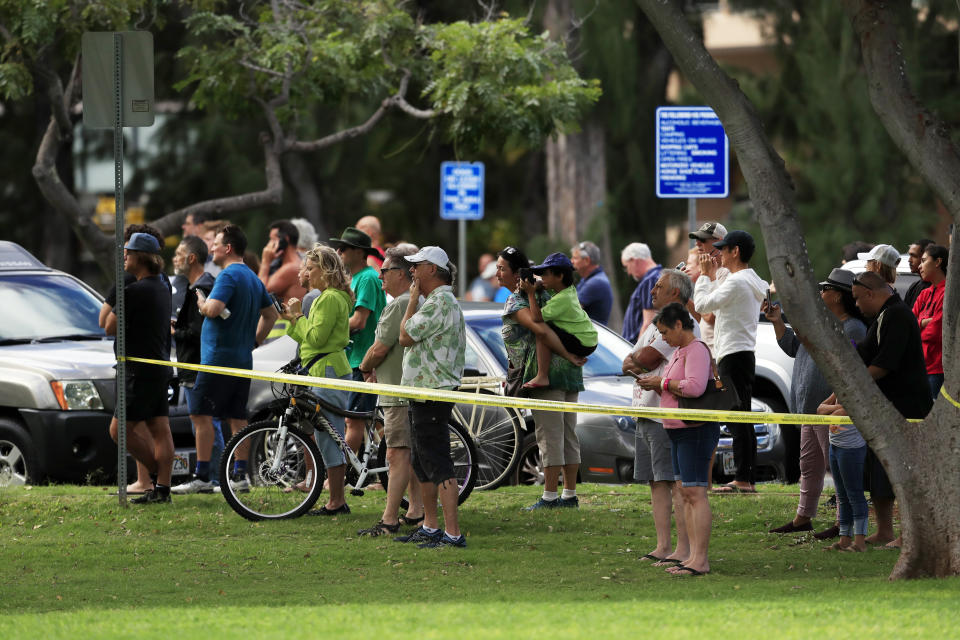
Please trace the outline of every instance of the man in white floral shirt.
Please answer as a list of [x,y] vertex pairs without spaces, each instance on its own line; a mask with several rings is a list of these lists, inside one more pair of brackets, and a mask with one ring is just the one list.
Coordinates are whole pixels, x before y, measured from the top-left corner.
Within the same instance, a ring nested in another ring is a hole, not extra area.
[[[405,258],[411,265],[410,299],[400,326],[399,344],[407,348],[403,360],[402,385],[451,390],[459,386],[464,366],[466,339],[464,317],[452,289],[456,271],[444,250],[435,246],[429,246]],[[412,542],[423,548],[466,547],[466,541],[459,528],[458,517],[458,488],[449,447],[448,422],[454,404],[446,402],[411,400],[414,470],[421,483],[425,514],[422,526],[410,535],[394,538],[399,542]],[[439,528],[437,500],[438,496],[444,512],[444,531]],[[426,299],[417,311],[417,303],[422,293]]]

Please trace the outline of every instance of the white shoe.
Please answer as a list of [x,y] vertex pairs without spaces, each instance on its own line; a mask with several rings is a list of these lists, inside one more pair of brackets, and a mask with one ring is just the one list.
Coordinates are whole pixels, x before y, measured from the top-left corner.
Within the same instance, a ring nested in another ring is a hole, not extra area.
[[178,494],[212,493],[214,490],[215,484],[209,481],[205,481],[195,476],[191,481],[180,484],[171,488],[171,493]]
[[246,478],[239,480],[230,480],[231,487],[234,493],[246,493],[250,491],[250,485],[248,480]]

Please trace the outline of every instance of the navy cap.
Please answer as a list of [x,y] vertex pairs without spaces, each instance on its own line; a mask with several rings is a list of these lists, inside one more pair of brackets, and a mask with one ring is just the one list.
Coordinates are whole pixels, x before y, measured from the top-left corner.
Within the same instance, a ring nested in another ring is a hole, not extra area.
[[568,269],[573,270],[573,266],[571,261],[565,254],[557,252],[549,255],[547,257],[542,264],[531,267],[531,270],[538,273],[548,268]]
[[748,232],[740,230],[734,230],[727,233],[722,240],[713,243],[713,246],[718,249],[725,247],[738,247],[740,250],[740,257],[743,262],[749,262],[755,251],[755,243],[753,237]]
[[142,232],[138,232],[132,234],[124,248],[128,250],[138,251],[155,254],[160,254],[160,245],[156,238],[151,234]]

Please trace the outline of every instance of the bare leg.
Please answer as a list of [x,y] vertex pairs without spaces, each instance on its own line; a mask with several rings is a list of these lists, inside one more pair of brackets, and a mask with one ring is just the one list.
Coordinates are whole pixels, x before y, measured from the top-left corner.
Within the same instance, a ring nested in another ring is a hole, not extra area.
[[149,470],[140,462],[136,460],[137,480],[127,486],[127,493],[142,493],[152,488],[152,481],[150,477]]
[[866,542],[873,544],[884,544],[891,541],[895,538],[893,526],[893,510],[894,500],[883,498],[874,498],[873,502],[878,528],[876,533],[867,537]]
[[342,464],[335,467],[327,467],[327,475],[330,480],[329,489],[329,498],[325,506],[329,510],[333,510],[338,508],[345,504],[344,487],[344,483],[346,468],[346,464]]
[[345,432],[345,442],[357,455],[363,442],[366,425],[365,420],[353,418],[345,418],[346,425]]
[[[139,462],[143,464],[149,473],[158,473],[157,461],[155,457],[155,446],[149,431],[145,428],[137,429],[136,427],[144,425],[142,421],[127,424],[127,451]],[[118,419],[115,417],[110,421],[109,434],[116,443],[119,425]]]
[[[697,571],[707,573],[710,569],[708,555],[710,534],[712,525],[712,514],[707,495],[707,487],[682,487],[681,491],[684,502],[687,530],[690,541],[690,556],[683,562],[684,566]],[[676,573],[686,573],[681,570]]]
[[158,483],[169,487],[171,483],[172,468],[174,455],[174,446],[168,416],[157,416],[146,421],[146,425],[152,437],[154,445],[154,456],[157,467]]
[[[681,484],[678,482],[671,482],[671,489],[672,495],[673,513],[676,524],[677,534],[677,542],[673,552],[666,557],[671,560],[678,560],[684,563],[690,556],[690,540],[688,535],[687,524],[686,508],[681,489]],[[667,562],[669,563],[655,563],[655,566],[672,566],[676,563]]]
[[439,527],[437,502],[439,493],[437,484],[429,482],[423,482],[421,485],[421,491],[423,499],[424,515],[424,519],[422,525],[427,528],[438,529]]
[[407,492],[409,505],[405,515],[410,518],[419,518],[424,512],[424,505],[422,497],[422,485],[417,477],[415,473],[411,472]]
[[671,515],[672,507],[671,486],[672,482],[658,481],[650,482],[652,513],[655,526],[656,538],[656,548],[648,554],[658,558],[666,558],[671,550]]
[[554,353],[578,366],[582,366],[586,362],[587,358],[571,354],[564,346],[554,331],[544,323],[536,323],[534,331],[536,340],[538,371],[536,376],[526,384],[545,386],[549,386],[549,365],[550,359]]
[[209,462],[211,459],[213,445],[215,438],[213,420],[212,416],[198,415],[191,415],[190,418],[194,425],[197,454],[197,460]]
[[549,347],[541,337],[536,337],[536,355],[538,370],[537,375],[526,384],[533,386],[549,386],[549,369],[552,353]]
[[386,524],[392,525],[399,522],[399,508],[405,490],[413,475],[410,460],[410,448],[395,448],[391,447],[386,449],[386,459],[389,466],[389,481],[387,489],[387,499],[381,520]]
[[570,464],[563,465],[563,488],[567,490],[576,490],[577,482],[577,475],[579,468],[579,463],[574,463]]
[[553,466],[544,467],[544,492],[556,492],[558,487],[560,474],[562,469],[562,465],[557,465]]
[[[249,455],[249,439],[245,438],[243,443],[235,449],[234,459],[246,461]],[[229,422],[232,434],[236,434],[246,427],[248,423],[246,419],[238,419],[230,418]]]
[[460,535],[458,516],[458,503],[459,493],[457,483],[455,479],[449,479],[437,487],[441,504],[443,508],[444,518],[444,530],[452,536],[456,537]]

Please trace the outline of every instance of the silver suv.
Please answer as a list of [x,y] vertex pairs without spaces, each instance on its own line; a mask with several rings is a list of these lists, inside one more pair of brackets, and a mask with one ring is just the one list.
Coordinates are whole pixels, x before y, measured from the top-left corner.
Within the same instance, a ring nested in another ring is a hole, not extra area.
[[[117,451],[107,432],[115,401],[115,359],[112,341],[97,324],[102,298],[92,288],[71,275],[47,267],[19,245],[0,240],[0,486],[34,484],[48,479],[67,482],[89,482],[94,476],[103,481],[115,475]],[[180,440],[191,441],[189,423],[177,418],[177,406],[171,406],[171,424]],[[180,459],[181,474],[187,472],[187,461]]]

